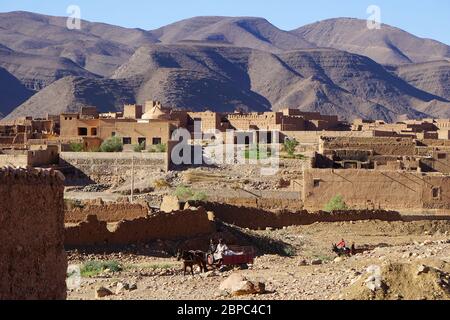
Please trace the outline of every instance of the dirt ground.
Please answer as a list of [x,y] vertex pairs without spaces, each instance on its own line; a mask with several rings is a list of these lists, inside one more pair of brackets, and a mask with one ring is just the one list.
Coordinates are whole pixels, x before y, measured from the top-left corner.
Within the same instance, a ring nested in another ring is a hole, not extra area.
[[[116,253],[102,254],[84,253],[74,250],[68,252],[69,264],[80,265],[88,261],[117,261],[124,270],[117,272],[106,271],[90,277],[82,277],[80,288],[68,290],[68,300],[95,299],[95,290],[100,286],[110,289],[114,294],[103,299],[122,300],[162,300],[260,299],[269,300],[286,299],[290,300],[359,299],[372,298],[367,292],[365,279],[371,275],[367,272],[369,266],[379,267],[383,273],[395,295],[386,293],[383,297],[387,299],[450,299],[450,290],[448,285],[450,268],[450,221],[383,222],[379,221],[362,221],[339,223],[318,223],[308,226],[291,227],[278,230],[270,230],[254,232],[260,236],[283,242],[291,248],[287,255],[262,254],[256,258],[254,265],[246,270],[231,270],[223,272],[214,271],[203,274],[196,272],[194,276],[183,276],[180,263],[174,257],[166,256],[159,257],[137,253],[134,247]],[[217,288],[231,273],[241,273],[251,280],[260,281],[266,284],[267,294],[238,297],[231,297]],[[376,246],[375,250],[347,258],[338,258],[331,250],[331,244],[339,241],[343,236],[348,243],[355,242],[357,247],[368,245]],[[405,282],[404,270],[399,271],[399,276],[395,277],[386,270],[398,270],[388,265],[393,264],[404,264],[414,273],[417,268],[432,268],[433,272],[421,278],[421,272],[414,274]],[[136,290],[122,290],[116,295],[117,284],[129,283]],[[400,291],[417,292],[413,297]],[[409,283],[410,287],[403,286],[395,289],[401,283]],[[440,279],[431,278],[438,271]],[[418,282],[421,287],[416,288]]]

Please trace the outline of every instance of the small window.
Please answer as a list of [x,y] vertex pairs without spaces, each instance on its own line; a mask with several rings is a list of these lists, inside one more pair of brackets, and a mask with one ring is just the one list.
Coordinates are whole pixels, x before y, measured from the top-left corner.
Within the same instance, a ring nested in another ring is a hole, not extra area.
[[116,132],[112,132],[111,135],[113,137],[117,136],[116,135]]
[[91,128],[91,136],[97,136],[97,128]]
[[445,153],[441,153],[439,154],[438,155],[438,159],[442,160],[447,158],[447,155]]
[[88,129],[86,128],[78,128],[78,135],[81,136],[87,136],[88,134]]
[[441,189],[440,187],[436,187],[432,189],[432,195],[433,199],[437,199],[436,200],[440,199],[441,195]]
[[133,142],[132,141],[131,137],[124,137],[123,140],[123,144],[125,145],[129,145]]
[[320,181],[322,180],[318,179],[314,179],[313,181],[314,185],[314,189],[315,188],[320,186]]
[[160,145],[162,143],[162,139],[160,138],[153,138],[152,140],[152,144],[155,145]]

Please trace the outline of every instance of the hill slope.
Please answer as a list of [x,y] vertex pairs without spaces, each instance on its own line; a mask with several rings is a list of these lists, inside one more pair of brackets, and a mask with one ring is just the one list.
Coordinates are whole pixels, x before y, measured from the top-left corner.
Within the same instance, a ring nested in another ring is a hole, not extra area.
[[279,52],[285,50],[308,48],[316,47],[315,46],[297,35],[281,30],[276,27],[263,18],[245,17],[196,17],[168,25],[152,32],[155,37],[164,44],[174,44],[182,42],[207,42],[245,47],[272,52]]
[[0,119],[11,112],[16,106],[21,104],[34,94],[33,92],[24,87],[20,81],[3,68],[0,67],[0,88],[7,88],[7,90],[4,89],[0,90]]
[[301,27],[290,32],[320,47],[329,47],[347,51],[367,56],[382,64],[390,64],[394,65],[412,63],[416,63],[446,59],[450,59],[450,47],[440,42],[428,39],[422,39],[400,29],[387,25],[383,24],[380,30],[372,30],[368,29],[366,20],[362,20],[349,18],[336,18],[322,21]]
[[425,63],[400,66],[395,70],[398,76],[418,88],[450,100],[450,61],[435,61]]

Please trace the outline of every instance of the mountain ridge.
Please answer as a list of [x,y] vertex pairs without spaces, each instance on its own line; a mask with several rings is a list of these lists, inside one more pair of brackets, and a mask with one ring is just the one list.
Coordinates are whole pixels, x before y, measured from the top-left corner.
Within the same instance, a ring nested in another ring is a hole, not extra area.
[[[71,111],[84,105],[98,105],[99,109],[120,110],[122,102],[142,102],[147,99],[157,99],[169,106],[199,110],[232,111],[239,109],[250,111],[266,111],[289,107],[337,115],[349,120],[356,117],[379,118],[386,121],[408,118],[429,117],[449,117],[448,72],[446,63],[431,62],[435,60],[450,61],[450,47],[437,41],[420,38],[394,27],[383,25],[381,31],[368,32],[359,27],[365,25],[365,20],[342,18],[324,20],[289,31],[279,29],[264,18],[248,17],[201,16],[182,20],[154,30],[121,27],[98,22],[81,21],[82,30],[68,30],[65,25],[67,18],[49,16],[26,12],[0,13],[0,66],[17,79],[28,89],[36,92],[29,100],[17,107],[7,118],[28,115],[42,115],[47,112]],[[367,36],[378,49],[367,52],[363,50]],[[60,97],[54,96],[52,90],[62,93]]]

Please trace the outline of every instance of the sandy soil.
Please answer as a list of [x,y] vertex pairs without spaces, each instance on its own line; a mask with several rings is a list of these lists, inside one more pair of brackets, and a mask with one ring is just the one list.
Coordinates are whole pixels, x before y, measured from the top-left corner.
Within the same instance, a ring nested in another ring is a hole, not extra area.
[[[152,300],[165,299],[193,299],[197,300],[220,299],[341,299],[353,284],[365,277],[367,268],[372,265],[383,267],[390,263],[404,263],[408,265],[425,265],[436,268],[444,272],[450,273],[450,221],[385,222],[377,221],[365,221],[363,222],[328,223],[318,223],[308,226],[291,227],[280,230],[259,231],[258,235],[264,236],[283,241],[294,249],[289,257],[263,254],[256,258],[254,266],[247,270],[232,270],[224,272],[209,272],[205,274],[196,273],[194,277],[184,276],[181,271],[181,263],[172,257],[157,257],[133,253],[134,248],[129,248],[119,253],[101,254],[91,254],[74,251],[69,251],[69,263],[80,265],[86,261],[99,260],[114,260],[120,263],[124,270],[119,272],[104,272],[96,276],[83,278],[79,288],[68,291],[68,299],[95,299],[95,289],[99,286],[104,286],[115,293],[118,282],[136,285],[136,290],[125,290],[103,299],[148,299]],[[240,298],[232,297],[218,290],[219,284],[234,272],[242,273],[250,279],[265,282],[268,293],[261,295],[244,296]],[[331,244],[343,238],[358,245],[377,245],[376,250],[348,258],[340,259],[330,250]],[[431,293],[425,299],[442,299],[442,295]],[[321,265],[311,265],[313,260],[320,261]]]

